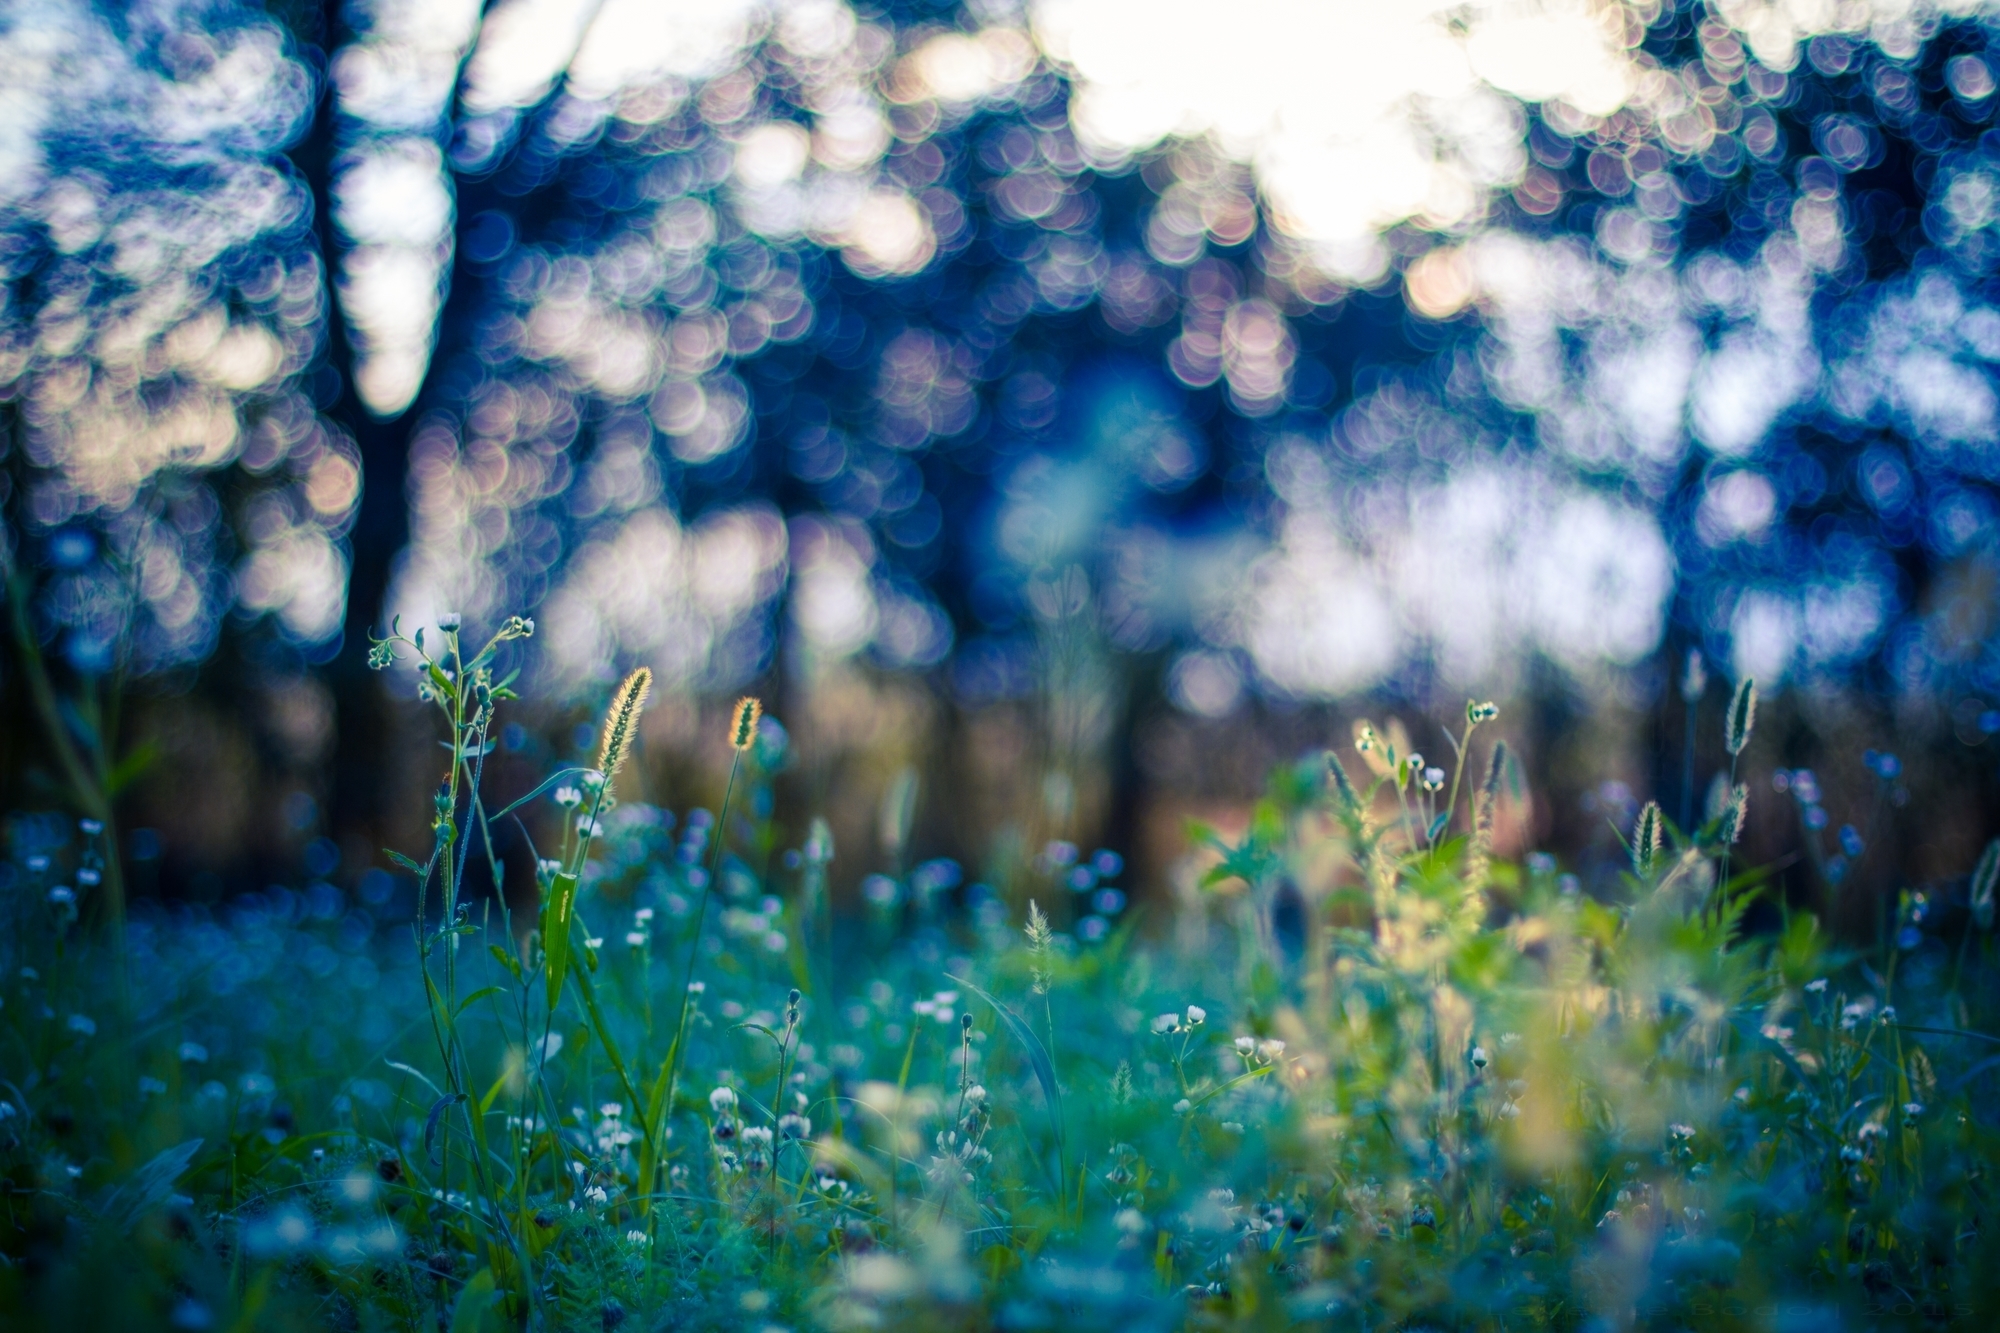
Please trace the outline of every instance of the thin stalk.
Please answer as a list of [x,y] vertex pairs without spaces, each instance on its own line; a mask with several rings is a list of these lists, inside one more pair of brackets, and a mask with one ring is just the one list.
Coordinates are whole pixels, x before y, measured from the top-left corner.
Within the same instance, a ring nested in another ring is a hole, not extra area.
[[707,903],[713,892],[714,882],[719,873],[723,845],[726,839],[726,821],[743,752],[739,750],[733,754],[725,795],[715,827],[715,845],[711,872],[702,889],[680,992],[680,1013],[677,1023],[677,1037],[670,1057],[665,1108],[663,1114],[671,1118],[674,1090],[685,1045],[685,1033],[692,997],[690,992],[704,928]]

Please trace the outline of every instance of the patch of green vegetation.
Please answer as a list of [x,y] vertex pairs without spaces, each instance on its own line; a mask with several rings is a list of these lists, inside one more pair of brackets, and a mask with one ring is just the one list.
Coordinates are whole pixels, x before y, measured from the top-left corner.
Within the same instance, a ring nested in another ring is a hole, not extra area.
[[[1500,860],[1495,838],[1518,799],[1505,749],[1475,743],[1491,705],[1469,705],[1449,775],[1365,727],[1353,751],[1279,770],[1241,838],[1190,828],[1212,865],[1177,929],[1144,935],[1114,889],[1118,858],[1053,843],[1008,882],[957,894],[954,868],[933,863],[869,882],[870,922],[835,923],[826,896],[832,838],[817,820],[795,848],[769,818],[768,779],[787,759],[784,733],[745,700],[730,719],[734,764],[721,818],[669,813],[612,795],[647,682],[635,674],[613,700],[596,769],[559,772],[535,794],[562,808],[565,838],[541,863],[539,919],[511,924],[461,898],[468,859],[492,855],[480,773],[506,684],[489,675],[495,644],[465,657],[454,629],[377,646],[379,666],[410,659],[449,729],[429,852],[395,857],[421,884],[411,936],[397,942],[331,890],[270,893],[216,912],[136,913],[120,946],[76,923],[108,857],[100,824],[14,819],[0,952],[0,1322],[17,1329],[966,1329],[1987,1327],[1999,1311],[1992,1110],[1975,1099],[1995,1063],[1988,930],[2000,851],[1975,871],[1962,934],[1901,930],[1880,950],[1839,948],[1806,914],[1754,935],[1742,923],[1766,876],[1726,869],[1748,794],[1725,781],[1700,827],[1681,831],[1650,805],[1631,830],[1631,870],[1615,895],[1586,896],[1546,858]],[[1732,757],[1755,723],[1748,687],[1729,712]]]

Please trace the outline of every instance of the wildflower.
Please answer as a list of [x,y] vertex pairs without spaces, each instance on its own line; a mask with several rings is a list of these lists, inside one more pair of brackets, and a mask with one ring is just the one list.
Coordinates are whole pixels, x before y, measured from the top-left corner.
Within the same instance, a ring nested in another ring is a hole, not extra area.
[[1413,1210],[1411,1217],[1411,1225],[1436,1229],[1436,1218],[1435,1211],[1428,1205],[1420,1205]]
[[1827,978],[1818,978],[1806,983],[1804,990],[1809,993],[1818,994],[1823,993],[1827,990],[1828,982]]
[[599,1111],[602,1118],[609,1120],[616,1120],[622,1116],[623,1108],[622,1104],[614,1102],[607,1102],[600,1106]]
[[628,1231],[624,1237],[627,1242],[635,1246],[644,1246],[649,1239],[643,1230],[634,1229]]
[[191,1041],[183,1041],[177,1049],[178,1058],[185,1063],[206,1063],[210,1057],[206,1048],[198,1043]]
[[84,867],[77,870],[75,876],[78,884],[87,887],[93,887],[100,883],[101,879],[100,872],[95,869]]
[[372,641],[367,658],[368,669],[379,671],[384,670],[395,663],[395,655],[393,643],[386,640]]
[[84,1015],[72,1013],[66,1022],[69,1030],[85,1036],[94,1035],[97,1029],[94,1020]]
[[1260,1060],[1267,1063],[1277,1060],[1284,1052],[1286,1045],[1285,1041],[1274,1039],[1268,1039],[1257,1044],[1257,1054]]
[[592,1204],[599,1206],[605,1206],[609,1200],[608,1192],[601,1186],[592,1186],[585,1191],[585,1199]]
[[102,822],[93,818],[84,818],[79,820],[78,827],[83,834],[89,837],[94,837],[99,835],[104,831]]
[[462,618],[459,612],[453,611],[440,612],[437,618],[437,627],[442,631],[448,633],[455,633],[461,628]]
[[75,895],[72,889],[65,886],[58,886],[49,890],[47,897],[50,904],[59,907],[69,907],[75,903]]
[[788,1114],[779,1118],[778,1131],[780,1139],[787,1142],[801,1141],[811,1137],[811,1123],[808,1117],[798,1114]]
[[1904,1104],[1902,1110],[1906,1120],[1913,1121],[1922,1115],[1926,1107],[1920,1102],[1912,1101]]
[[1256,1043],[1254,1038],[1245,1036],[1234,1039],[1233,1045],[1238,1054],[1247,1058],[1255,1051]]
[[1683,1123],[1673,1123],[1668,1126],[1669,1135],[1673,1138],[1680,1140],[1687,1140],[1693,1138],[1696,1132],[1693,1127]]
[[761,714],[761,701],[753,697],[747,696],[738,700],[733,710],[730,738],[731,747],[739,753],[748,750],[756,739],[757,727]]
[[1476,703],[1468,700],[1466,713],[1468,724],[1476,725],[1496,720],[1499,714],[1499,710],[1496,704],[1490,701]]
[[1732,699],[1726,719],[1725,734],[1725,749],[1734,759],[1746,748],[1754,726],[1757,698],[1755,678],[1746,677],[1739,685]]
[[1192,1108],[1190,1100],[1184,1097],[1173,1103],[1172,1110],[1175,1115],[1187,1115]]
[[709,1093],[708,1101],[713,1113],[722,1114],[734,1108],[738,1103],[738,1098],[734,1090],[726,1086],[719,1086]]
[[1897,1018],[1897,1012],[1894,1006],[1884,1006],[1879,1015],[1879,1022],[1885,1025],[1891,1025],[1895,1023]]
[[557,787],[553,795],[553,799],[558,806],[567,809],[574,808],[581,804],[583,793],[578,787],[565,784]]
[[1421,781],[1423,790],[1434,793],[1443,789],[1446,777],[1445,771],[1437,767],[1428,767],[1423,770]]
[[1841,846],[1849,857],[1861,857],[1865,845],[1861,835],[1852,825],[1848,824],[1841,827],[1838,835]]
[[1172,1013],[1160,1014],[1152,1020],[1152,1030],[1155,1034],[1164,1035],[1174,1034],[1180,1032],[1181,1024],[1179,1015]]
[[1490,1058],[1489,1054],[1483,1046],[1475,1046],[1471,1053],[1471,1061],[1475,1068],[1483,1069],[1488,1065]]
[[1186,1023],[1189,1028],[1202,1025],[1207,1017],[1205,1009],[1191,1004],[1186,1011]]
[[502,641],[532,637],[535,632],[535,621],[531,618],[515,616],[509,618],[500,631],[499,637]]
[[1126,1236],[1136,1236],[1144,1233],[1147,1228],[1145,1217],[1138,1209],[1127,1207],[1120,1210],[1114,1217],[1114,1226]]

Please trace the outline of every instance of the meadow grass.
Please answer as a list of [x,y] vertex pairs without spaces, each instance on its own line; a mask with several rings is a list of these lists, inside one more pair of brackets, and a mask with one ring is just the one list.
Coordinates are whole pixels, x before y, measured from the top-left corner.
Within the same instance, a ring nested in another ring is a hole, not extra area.
[[[1201,906],[1170,931],[1125,908],[1120,858],[1053,842],[1007,883],[965,885],[940,861],[870,880],[868,915],[836,920],[827,897],[832,837],[816,819],[795,847],[770,818],[769,778],[788,761],[785,733],[746,699],[731,713],[731,782],[717,819],[615,797],[650,681],[635,672],[610,702],[595,768],[558,771],[528,798],[560,813],[561,843],[542,849],[535,922],[465,896],[466,868],[517,809],[487,810],[480,783],[496,712],[513,693],[492,671],[501,645],[534,627],[515,620],[476,653],[461,650],[457,625],[376,645],[377,666],[411,672],[444,721],[446,755],[427,852],[391,854],[420,887],[408,931],[389,930],[326,885],[198,908],[139,909],[118,941],[78,923],[111,858],[101,823],[13,819],[0,968],[0,1321],[10,1328],[353,1329],[1501,1329],[1993,1327],[2000,1309],[1994,1202],[1990,937],[1998,850],[1967,881],[1959,914],[1911,894],[1883,947],[1843,948],[1803,912],[1755,934],[1742,923],[1769,876],[1727,868],[1750,796],[1729,773],[1691,829],[1649,804],[1627,831],[1631,873],[1590,895],[1546,857],[1499,858],[1516,773],[1503,746],[1478,740],[1497,709],[1468,704],[1449,773],[1364,725],[1351,747],[1279,768],[1240,839],[1190,827],[1210,857]],[[1732,765],[1753,739],[1755,691],[1745,682],[1727,714]]]

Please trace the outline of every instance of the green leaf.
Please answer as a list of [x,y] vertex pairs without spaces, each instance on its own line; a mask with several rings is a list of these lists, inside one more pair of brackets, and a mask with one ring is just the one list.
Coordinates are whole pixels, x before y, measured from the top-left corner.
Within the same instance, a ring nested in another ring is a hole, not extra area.
[[519,959],[512,953],[503,949],[497,944],[489,944],[489,951],[513,976],[518,985],[523,979],[523,970]]
[[495,822],[539,797],[564,779],[573,775],[580,775],[588,770],[574,767],[559,770],[531,791],[494,814],[488,816],[488,823]]
[[1064,1149],[1064,1133],[1060,1092],[1053,1063],[1048,1052],[1024,1019],[974,983],[946,973],[947,979],[966,988],[993,1008],[1009,1031],[1026,1050],[1032,1067],[1044,1093],[1060,1154]]
[[432,1158],[432,1150],[439,1122],[445,1110],[452,1106],[467,1100],[467,1094],[459,1093],[439,1097],[434,1103],[428,1114],[423,1135],[423,1143],[426,1156]]
[[479,1000],[491,995],[505,995],[504,989],[498,986],[487,986],[471,993],[459,1003],[453,1014],[454,1019],[463,1014],[466,1009]]
[[443,1095],[434,1083],[419,1070],[407,1064],[392,1060],[384,1062],[391,1067],[418,1079],[437,1096]]
[[483,1268],[463,1286],[453,1310],[450,1333],[484,1333],[490,1327],[498,1327],[498,1321],[487,1319],[503,1297],[497,1289],[495,1277],[490,1268]]
[[427,867],[415,861],[411,858],[392,849],[384,848],[384,852],[394,863],[420,876],[427,875]]
[[150,740],[139,745],[116,764],[107,777],[105,783],[107,795],[116,796],[154,765],[161,753],[159,747]]
[[546,955],[547,997],[551,1010],[558,1003],[569,966],[570,952],[570,917],[578,883],[576,875],[565,873],[555,876],[546,908],[547,914],[543,936]]
[[101,1216],[123,1230],[166,1201],[179,1177],[186,1173],[203,1144],[203,1139],[196,1138],[163,1151],[139,1168],[130,1179],[108,1193],[98,1210]]

